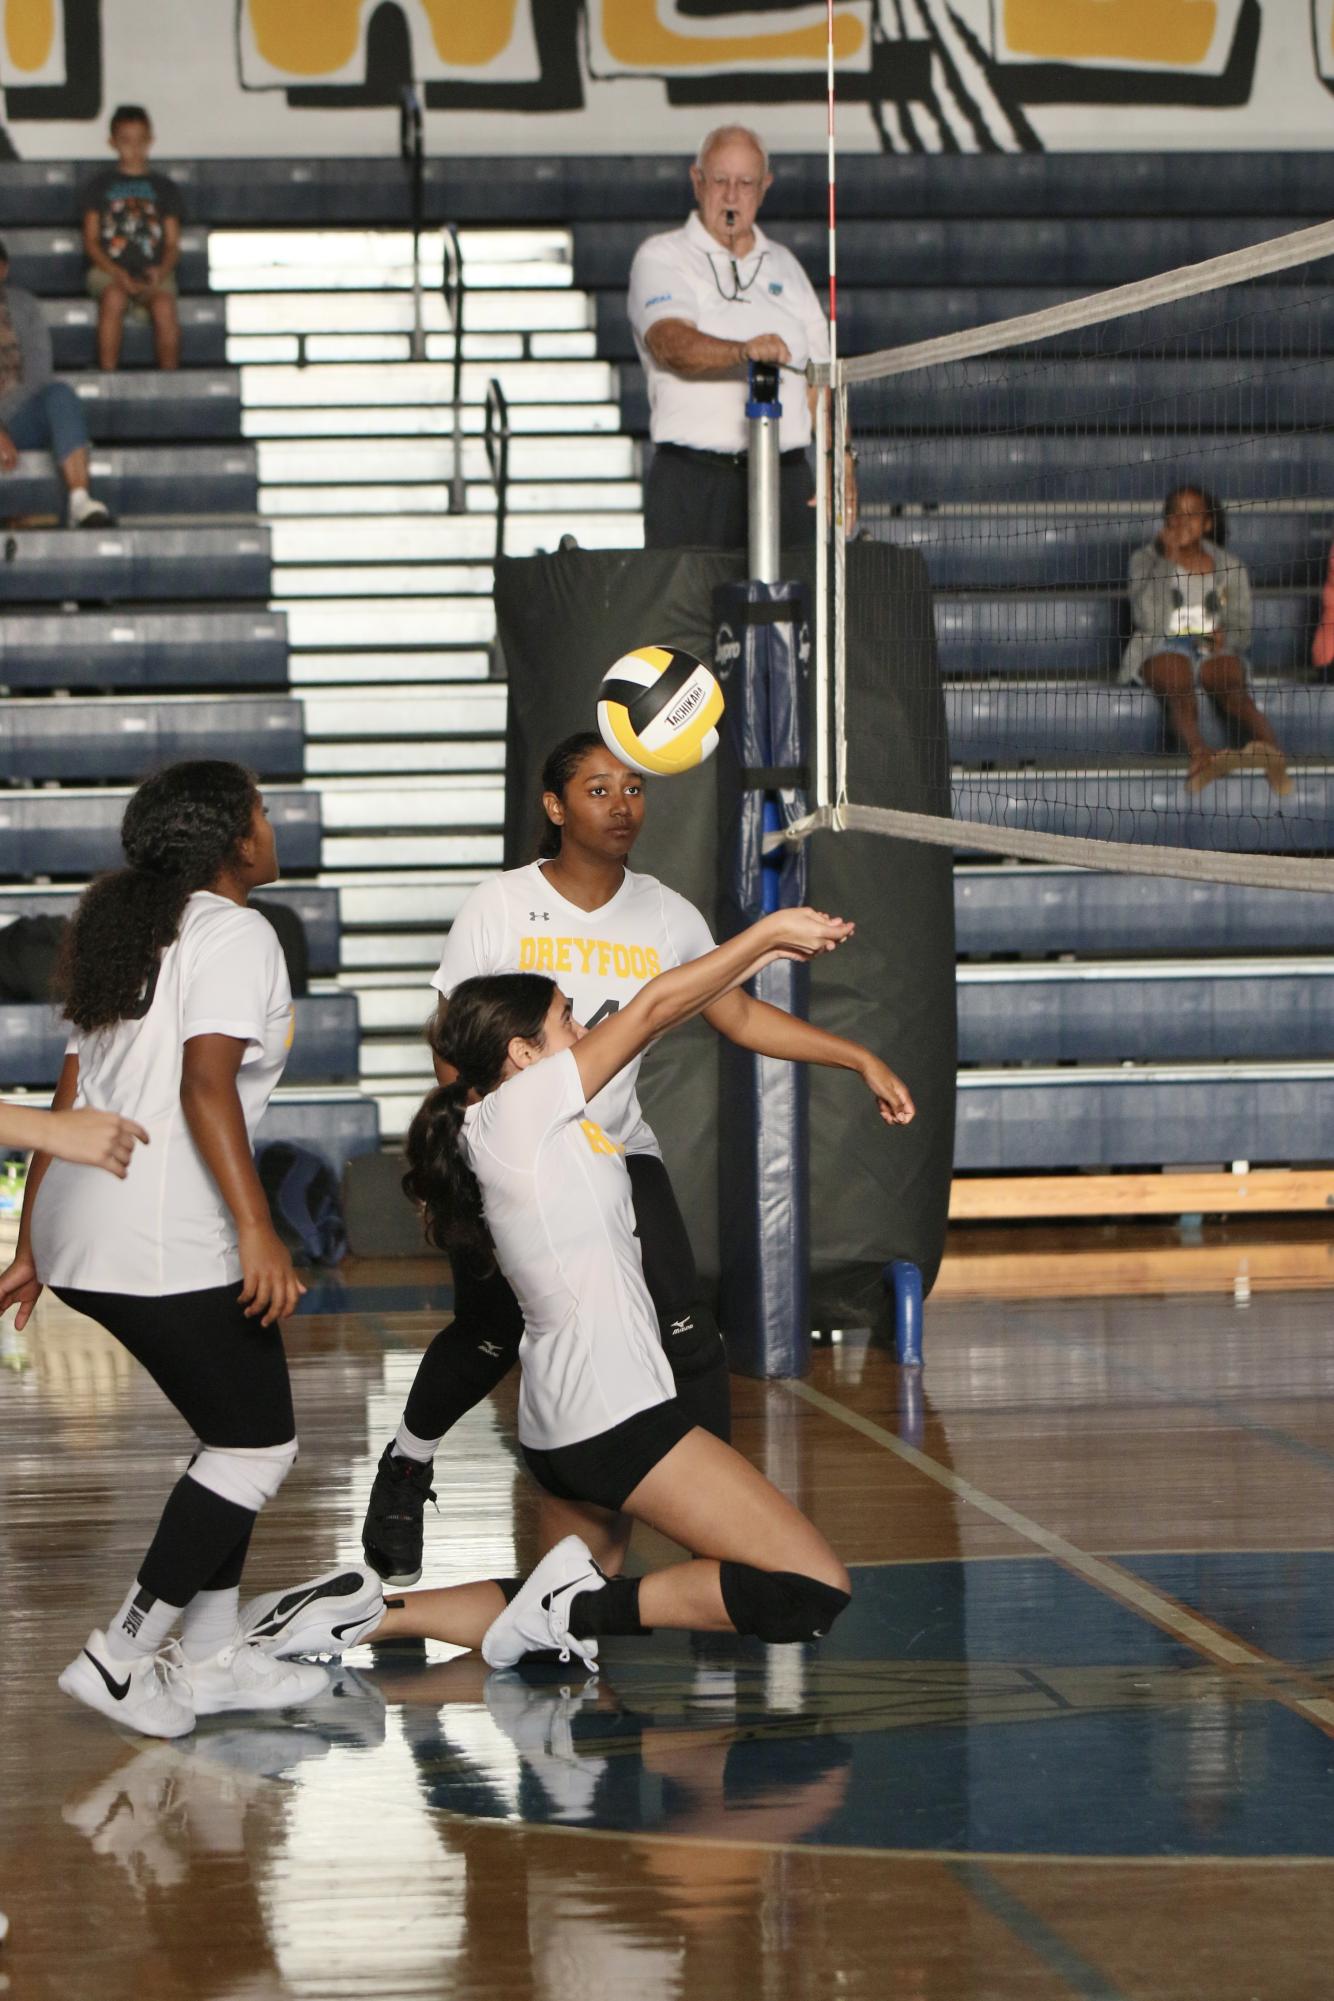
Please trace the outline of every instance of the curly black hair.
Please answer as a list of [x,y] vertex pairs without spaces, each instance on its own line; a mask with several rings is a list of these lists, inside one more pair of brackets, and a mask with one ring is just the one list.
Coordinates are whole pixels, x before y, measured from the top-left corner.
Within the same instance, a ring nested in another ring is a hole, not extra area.
[[86,1032],[135,1017],[144,1003],[163,951],[175,940],[189,895],[212,884],[235,856],[240,843],[250,831],[259,792],[256,776],[237,764],[219,760],[193,760],[170,765],[147,779],[131,797],[122,820],[121,842],[128,866],[98,877],[85,892],[65,933],[56,976],[56,993],[70,1022]]
[[528,973],[481,976],[461,982],[436,1013],[427,1030],[432,1053],[458,1072],[457,1082],[431,1091],[412,1120],[404,1147],[409,1167],[402,1181],[404,1191],[422,1213],[426,1239],[438,1248],[472,1253],[482,1261],[494,1260],[494,1248],[484,1217],[480,1188],[464,1156],[459,1137],[470,1093],[485,1094],[500,1082],[511,1039],[517,1037],[541,1047],[555,984],[549,977]]

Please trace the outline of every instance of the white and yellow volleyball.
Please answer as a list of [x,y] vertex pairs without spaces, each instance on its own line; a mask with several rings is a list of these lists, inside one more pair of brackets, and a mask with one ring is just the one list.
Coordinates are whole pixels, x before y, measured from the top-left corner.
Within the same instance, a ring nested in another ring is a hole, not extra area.
[[597,722],[604,743],[614,755],[643,774],[674,776],[696,767],[712,755],[718,744],[717,726],[725,708],[721,686],[708,666],[681,650],[663,645],[644,645],[622,656],[607,672],[598,689]]

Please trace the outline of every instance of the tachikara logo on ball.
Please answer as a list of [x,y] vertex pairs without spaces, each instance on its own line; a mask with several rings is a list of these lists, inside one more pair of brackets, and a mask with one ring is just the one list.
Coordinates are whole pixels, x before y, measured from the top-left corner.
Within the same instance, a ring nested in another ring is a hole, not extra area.
[[698,766],[713,753],[718,744],[717,724],[724,710],[722,689],[709,667],[686,653],[669,646],[645,645],[621,657],[606,673],[598,689],[597,716],[599,730],[608,749],[632,768],[649,775],[675,775]]

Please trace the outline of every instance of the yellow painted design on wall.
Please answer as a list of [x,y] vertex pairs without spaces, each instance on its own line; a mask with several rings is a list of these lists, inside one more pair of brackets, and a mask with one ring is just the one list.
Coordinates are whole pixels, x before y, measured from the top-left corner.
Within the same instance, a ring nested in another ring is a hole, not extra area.
[[5,50],[8,61],[16,70],[30,74],[41,70],[51,57],[56,36],[56,15],[55,0],[5,0],[4,17]]
[[356,55],[360,37],[361,0],[248,0],[248,12],[258,51],[269,65],[295,77],[323,76],[343,68]]
[[1157,63],[1177,67],[1193,67],[1207,61],[1218,24],[1218,0],[1058,0],[1004,0],[1004,33],[1010,54],[1048,61]]
[[[677,70],[692,68],[725,72],[731,65],[801,59],[816,65],[825,62],[827,40],[824,19],[794,28],[707,35],[687,32],[663,20],[661,0],[602,0],[601,33],[607,56],[630,69]],[[835,61],[850,62],[865,52],[865,25],[852,11],[837,11],[834,22]]]
[[515,31],[518,0],[422,0],[437,52],[446,63],[460,68],[479,67],[492,63],[507,49]]

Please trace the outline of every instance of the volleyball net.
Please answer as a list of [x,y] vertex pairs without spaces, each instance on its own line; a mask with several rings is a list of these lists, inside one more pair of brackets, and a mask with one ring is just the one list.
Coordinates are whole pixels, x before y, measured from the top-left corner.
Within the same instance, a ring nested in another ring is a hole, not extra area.
[[[983,854],[1282,887],[1334,887],[1334,583],[1325,597],[1334,524],[1334,224],[1324,224],[1046,310],[812,369],[833,392],[821,412],[817,518],[815,811],[788,838],[825,826],[867,829]],[[828,468],[842,465],[845,446],[856,453],[857,506]],[[858,773],[897,772],[904,782],[886,785]]]

